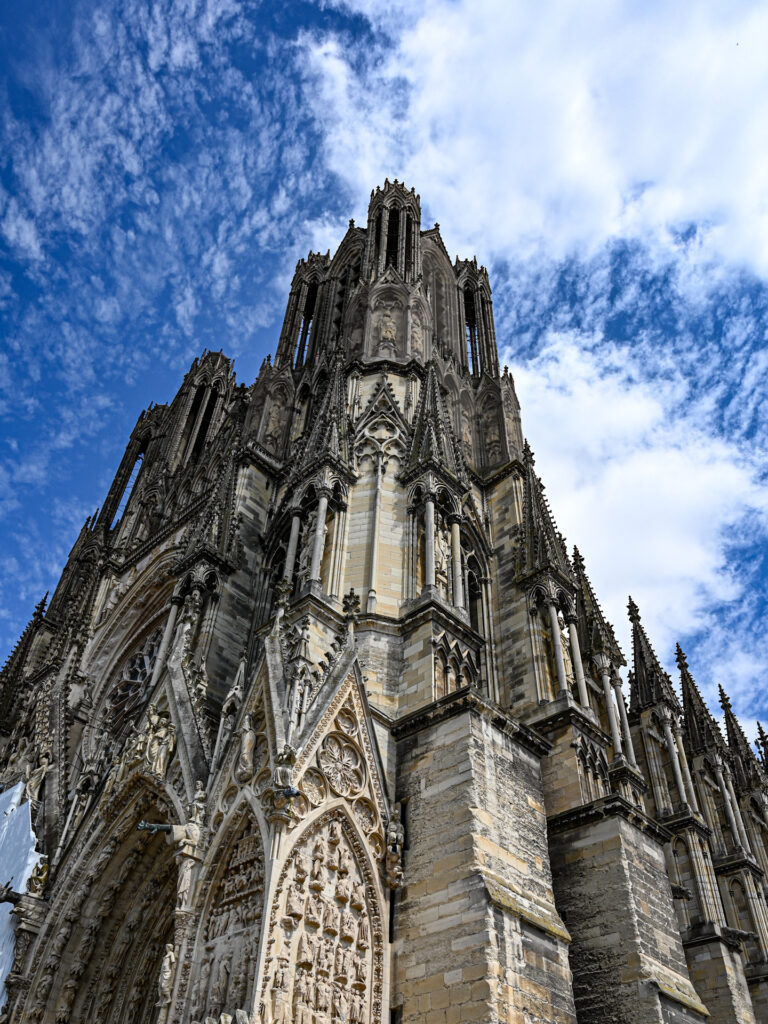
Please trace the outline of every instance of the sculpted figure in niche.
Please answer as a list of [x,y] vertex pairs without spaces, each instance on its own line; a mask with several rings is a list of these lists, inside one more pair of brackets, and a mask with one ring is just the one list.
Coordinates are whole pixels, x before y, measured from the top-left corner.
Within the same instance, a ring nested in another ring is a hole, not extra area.
[[274,972],[272,987],[274,995],[274,1005],[273,1018],[274,1024],[293,1024],[293,1018],[289,998],[289,992],[291,984],[291,972],[288,966],[288,958],[282,955]]
[[28,763],[26,769],[25,789],[24,798],[32,803],[32,808],[35,810],[39,803],[40,792],[45,778],[52,768],[50,756],[46,751],[41,755],[40,764],[32,771]]
[[330,1010],[330,1004],[331,992],[329,984],[325,977],[321,976],[316,983],[316,1007],[318,1012],[327,1014]]
[[226,1001],[231,965],[231,954],[228,952],[220,962],[218,968],[216,978],[211,990],[211,1002],[218,1007],[223,1006]]
[[414,358],[421,360],[424,358],[424,337],[422,325],[418,316],[414,316],[411,325],[411,353]]
[[170,1003],[175,970],[176,959],[176,955],[172,944],[166,944],[165,951],[161,964],[158,982],[158,990],[159,998],[156,1005],[161,1006],[166,1006]]
[[252,778],[254,770],[254,752],[256,741],[256,735],[251,714],[247,713],[244,717],[243,723],[240,733],[240,753],[235,773],[236,778],[244,784]]
[[305,931],[303,931],[300,937],[297,955],[297,963],[304,966],[310,966],[314,963],[316,948],[316,940]]
[[312,1004],[314,999],[314,984],[309,974],[305,971],[300,971],[295,986],[296,1003],[295,1024],[313,1024]]
[[266,445],[276,451],[282,436],[282,425],[283,415],[281,406],[278,401],[273,401],[267,419],[264,431],[264,441]]
[[570,684],[573,685],[575,678],[571,653],[570,638],[562,612],[558,612],[558,620],[560,636],[560,644],[562,652],[566,677]]
[[312,853],[313,861],[310,877],[312,881],[319,882],[324,884],[325,879],[325,873],[324,866],[326,858],[326,846],[324,837],[321,833],[315,840]]
[[360,949],[367,949],[370,944],[370,935],[368,918],[364,910],[358,920],[357,929],[357,944]]
[[346,1024],[348,1016],[349,1002],[346,994],[342,986],[335,983],[333,993],[333,1019],[340,1024]]
[[472,425],[470,412],[464,408],[461,413],[462,431],[462,436],[465,458],[471,461],[473,460],[473,450]]
[[435,538],[435,582],[442,596],[447,599],[449,587],[450,569],[450,546],[444,520],[441,516],[436,525]]
[[294,882],[290,887],[288,892],[286,904],[286,912],[290,917],[301,918],[304,913],[304,894],[298,883]]
[[317,512],[313,511],[309,516],[304,531],[303,540],[297,566],[297,583],[299,588],[308,582],[311,565],[311,557],[317,517]]
[[56,1006],[55,1018],[57,1022],[68,1022],[77,993],[79,982],[77,978],[71,977],[64,984],[60,997]]
[[365,1011],[363,998],[359,991],[353,989],[350,998],[350,1005],[349,1018],[350,1024],[365,1024]]
[[491,465],[501,460],[501,445],[498,416],[495,408],[491,407],[485,410],[483,423],[484,425],[484,435],[483,440],[486,453],[487,464]]
[[378,354],[383,355],[396,355],[397,349],[397,324],[392,312],[391,306],[386,306],[379,315],[378,324]]

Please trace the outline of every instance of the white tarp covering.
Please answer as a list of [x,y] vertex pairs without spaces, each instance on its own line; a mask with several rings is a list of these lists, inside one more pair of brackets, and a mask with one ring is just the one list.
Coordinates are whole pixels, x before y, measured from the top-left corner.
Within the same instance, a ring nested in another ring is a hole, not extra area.
[[[10,881],[15,892],[25,893],[28,880],[41,855],[35,849],[36,841],[31,825],[30,802],[21,803],[24,791],[24,784],[20,783],[0,795],[0,883],[5,884]],[[14,945],[14,922],[11,916],[12,903],[0,904],[0,1009],[4,1006],[6,999],[5,980],[12,966]]]

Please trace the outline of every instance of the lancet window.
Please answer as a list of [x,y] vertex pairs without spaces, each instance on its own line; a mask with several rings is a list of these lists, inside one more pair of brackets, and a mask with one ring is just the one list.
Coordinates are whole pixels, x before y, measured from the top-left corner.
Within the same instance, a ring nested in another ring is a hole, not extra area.
[[319,287],[317,281],[312,281],[301,286],[304,294],[299,331],[295,349],[294,368],[299,368],[303,366],[308,355],[308,345],[316,310]]
[[479,335],[477,313],[473,291],[467,286],[464,290],[464,320],[467,364],[470,373],[477,376],[481,371]]

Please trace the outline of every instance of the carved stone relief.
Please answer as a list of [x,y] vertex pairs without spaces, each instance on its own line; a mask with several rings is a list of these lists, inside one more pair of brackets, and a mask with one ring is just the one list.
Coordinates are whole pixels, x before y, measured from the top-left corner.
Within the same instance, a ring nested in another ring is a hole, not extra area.
[[264,885],[264,853],[258,827],[250,816],[237,830],[223,869],[217,876],[201,927],[202,960],[190,997],[191,1018],[196,1020],[226,1012],[234,1014],[236,1009],[246,1009],[254,973],[263,913]]
[[369,858],[342,811],[326,813],[301,837],[281,873],[270,917],[270,928],[261,998],[265,1017],[277,1024],[326,1024],[336,1020],[365,1024],[379,1024],[382,1012],[383,934]]

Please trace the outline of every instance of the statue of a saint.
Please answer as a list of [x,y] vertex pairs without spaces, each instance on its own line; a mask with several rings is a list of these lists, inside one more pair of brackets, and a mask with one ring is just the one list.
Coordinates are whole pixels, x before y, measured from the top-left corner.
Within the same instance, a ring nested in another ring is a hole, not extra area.
[[24,796],[35,808],[39,801],[40,793],[45,777],[52,768],[50,756],[46,751],[41,756],[39,765],[33,771],[27,764]]
[[166,1006],[170,1003],[175,970],[176,956],[173,945],[169,943],[165,947],[165,952],[161,964],[158,982],[158,990],[159,998],[156,1006]]
[[240,752],[234,776],[243,784],[252,778],[254,770],[254,752],[256,741],[256,733],[253,727],[253,722],[251,713],[245,713],[240,733]]
[[390,309],[386,308],[381,314],[378,325],[379,341],[378,349],[381,354],[388,354],[392,355],[396,354],[397,342],[397,325]]

